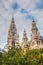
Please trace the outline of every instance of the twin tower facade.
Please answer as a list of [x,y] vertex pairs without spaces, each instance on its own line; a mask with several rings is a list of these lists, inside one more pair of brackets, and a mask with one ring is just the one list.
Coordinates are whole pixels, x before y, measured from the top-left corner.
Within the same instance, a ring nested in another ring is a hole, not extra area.
[[8,34],[7,43],[5,47],[7,51],[12,48],[15,47],[13,48],[17,48],[21,47],[21,48],[23,52],[27,51],[27,49],[36,49],[43,48],[43,37],[41,36],[40,35],[38,31],[38,29],[34,20],[32,22],[31,35],[30,41],[28,41],[28,39],[25,29],[24,29],[22,41],[21,46],[20,47],[19,41],[19,35],[17,33],[17,29],[15,24],[14,17],[12,17],[12,19],[9,30],[8,29]]

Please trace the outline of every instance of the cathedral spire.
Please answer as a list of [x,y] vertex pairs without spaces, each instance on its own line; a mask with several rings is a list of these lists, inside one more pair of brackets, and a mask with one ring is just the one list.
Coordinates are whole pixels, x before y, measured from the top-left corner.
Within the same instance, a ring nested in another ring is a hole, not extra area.
[[38,31],[38,29],[34,20],[34,18],[32,22],[32,27],[31,32],[32,30],[32,36],[33,36],[37,35]]
[[31,34],[30,45],[30,49],[32,49],[41,48],[40,44],[42,44],[42,40],[37,27],[35,22],[33,18],[32,25],[32,27],[31,32],[32,30]]
[[12,18],[10,26],[8,33],[8,37],[7,44],[7,50],[9,47],[9,49],[13,47],[17,47],[18,45],[18,36],[16,26],[14,21],[14,17],[12,15]]
[[12,14],[12,20],[14,23],[14,16]]
[[14,16],[12,16],[11,25],[10,23],[10,28],[8,29],[13,30],[12,32],[16,31],[14,32],[17,33],[17,29],[15,23]]
[[22,44],[22,48],[23,52],[26,52],[28,47],[28,40],[27,35],[25,29],[24,29],[23,33]]
[[24,28],[23,36],[22,40],[25,41],[27,41],[28,38],[27,37],[25,29]]
[[13,15],[12,17],[11,24],[15,24],[14,17]]

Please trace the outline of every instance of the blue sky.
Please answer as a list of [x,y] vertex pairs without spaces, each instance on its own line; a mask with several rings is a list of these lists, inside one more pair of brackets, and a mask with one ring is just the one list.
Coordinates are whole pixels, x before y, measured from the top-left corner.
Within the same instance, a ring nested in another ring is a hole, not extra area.
[[26,29],[27,35],[30,40],[31,30],[31,23],[33,18],[34,18],[40,33],[40,35],[42,35],[43,37],[43,0],[0,0],[0,48],[4,48],[4,47],[7,42],[7,38],[9,26],[11,22],[12,16],[13,13],[14,17],[14,18],[17,29],[17,31],[20,37],[19,36],[20,40],[19,41],[23,40],[22,39],[22,36],[24,28]]

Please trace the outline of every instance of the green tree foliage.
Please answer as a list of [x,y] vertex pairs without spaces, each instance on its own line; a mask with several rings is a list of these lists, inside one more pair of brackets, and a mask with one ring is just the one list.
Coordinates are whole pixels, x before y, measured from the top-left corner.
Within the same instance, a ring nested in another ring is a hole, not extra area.
[[0,65],[2,65],[2,53],[0,51]]
[[[0,57],[2,58],[1,61],[2,61],[2,65],[43,65],[43,49],[38,49],[28,50],[25,55],[23,54],[21,49],[16,49],[12,48],[12,49],[7,52],[9,53],[5,53],[1,54],[0,52]],[[0,63],[0,65],[1,65],[1,64]]]

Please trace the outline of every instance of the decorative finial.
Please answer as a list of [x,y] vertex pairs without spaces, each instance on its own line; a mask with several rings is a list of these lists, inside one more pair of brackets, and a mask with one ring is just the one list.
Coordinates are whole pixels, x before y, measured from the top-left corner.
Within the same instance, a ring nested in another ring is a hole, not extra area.
[[12,19],[14,22],[14,15],[12,15]]
[[34,19],[33,17],[33,22],[35,22]]
[[24,27],[24,32],[26,32],[25,29]]

